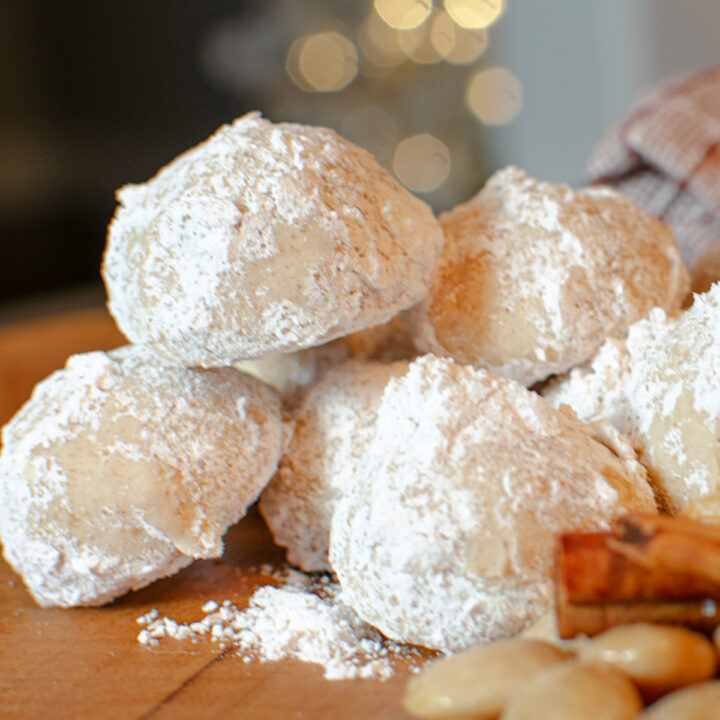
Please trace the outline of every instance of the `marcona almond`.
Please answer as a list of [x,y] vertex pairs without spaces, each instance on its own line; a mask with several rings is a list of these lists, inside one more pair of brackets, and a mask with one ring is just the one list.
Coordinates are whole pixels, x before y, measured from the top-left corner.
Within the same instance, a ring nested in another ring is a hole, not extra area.
[[469,716],[476,720],[489,720],[498,717],[510,694],[547,666],[565,660],[565,653],[554,645],[538,640],[513,639],[482,646],[438,660],[427,667],[422,674],[410,680],[403,702],[405,709],[413,715],[422,718],[444,718]]
[[682,627],[666,626],[637,623],[637,624],[617,626],[578,646],[578,656],[581,661],[588,662],[601,661],[614,666],[626,674],[635,684],[646,699],[653,699],[684,686],[711,678],[715,673],[717,661],[715,648],[705,636]]
[[533,677],[528,684],[511,697],[501,716],[501,720],[631,720],[642,710],[642,703],[639,693],[629,679],[615,668],[601,663],[587,664],[572,660],[549,667]]
[[713,681],[680,690],[670,694],[650,707],[638,716],[636,720],[720,720],[720,681]]

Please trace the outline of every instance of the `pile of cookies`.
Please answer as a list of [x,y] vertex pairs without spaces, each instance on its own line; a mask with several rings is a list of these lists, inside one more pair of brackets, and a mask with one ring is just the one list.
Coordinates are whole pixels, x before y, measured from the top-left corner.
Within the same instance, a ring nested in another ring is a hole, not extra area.
[[[580,189],[535,181],[514,167],[497,172],[474,198],[439,217],[391,178],[368,154],[325,128],[272,123],[253,113],[237,120],[170,163],[145,184],[124,187],[111,225],[102,269],[112,314],[130,344],[116,351],[76,356],[41,384],[4,430],[0,467],[0,535],[6,556],[41,605],[97,605],[176,570],[196,558],[219,556],[223,532],[257,500],[277,543],[287,547],[289,561],[307,572],[334,571],[356,613],[391,638],[449,652],[518,633],[547,611],[551,603],[551,549],[556,533],[606,528],[624,510],[656,511],[656,497],[670,498],[662,470],[639,429],[626,436],[605,419],[580,420],[565,399],[554,407],[537,392],[538,384],[590,362],[604,343],[623,344],[632,325],[659,311],[671,323],[693,322],[703,303],[679,317],[689,292],[688,274],[669,228],[606,187]],[[682,388],[702,387],[719,368],[709,360],[700,367],[689,364],[676,377]],[[687,360],[679,351],[643,364],[653,382]],[[672,509],[707,490],[694,487],[666,506]],[[678,390],[685,418],[696,394]]]

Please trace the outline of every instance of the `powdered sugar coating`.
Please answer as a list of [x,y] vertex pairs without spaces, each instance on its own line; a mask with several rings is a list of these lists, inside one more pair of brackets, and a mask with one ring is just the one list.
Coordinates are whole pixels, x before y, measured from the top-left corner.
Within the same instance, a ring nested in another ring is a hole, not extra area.
[[0,531],[6,559],[21,575],[40,605],[97,605],[173,572],[198,557],[218,557],[223,549],[222,536],[229,525],[239,519],[275,471],[282,447],[283,435],[279,398],[273,390],[236,370],[192,370],[158,365],[156,358],[140,347],[128,346],[109,353],[95,352],[70,357],[65,367],[39,383],[28,401],[3,430],[3,449],[0,455]]
[[575,190],[563,185],[533,180],[511,166],[495,174],[474,198],[439,217],[447,241],[427,298],[410,315],[418,349],[451,356],[463,362],[477,364],[529,385],[587,361],[607,337],[623,337],[629,324],[643,317],[655,305],[672,312],[678,310],[689,289],[689,277],[670,229],[613,190],[599,186]]
[[582,417],[605,417],[627,436],[636,448],[668,510],[677,513],[694,501],[720,492],[720,345],[717,341],[720,331],[720,285],[715,284],[707,293],[696,295],[692,306],[678,318],[668,318],[662,310],[655,308],[648,318],[633,325],[629,330],[623,365],[630,369],[618,373],[620,380],[612,390],[612,406],[587,399],[601,396],[604,379],[609,373],[598,369],[594,362],[588,371],[561,384],[547,395],[548,402],[569,404]]
[[224,366],[276,352],[288,352],[318,344],[385,321],[420,300],[426,292],[443,240],[441,229],[427,205],[407,192],[365,152],[328,129],[289,124],[273,124],[253,112],[222,128],[204,142],[175,159],[146,184],[126,186],[118,194],[120,204],[110,226],[103,267],[111,311],[123,333],[133,342],[151,343],[159,353],[189,366]]
[[626,337],[622,340],[611,338],[605,341],[596,354],[588,363],[573,369],[565,376],[554,379],[540,393],[551,406],[558,408],[562,405],[569,406],[582,421],[607,420],[624,432],[630,432],[627,403],[627,392],[634,366],[646,353],[655,340],[666,332],[668,323],[673,322],[661,308],[653,308],[647,317],[630,326]]
[[548,610],[551,599],[551,559],[554,537],[559,531],[603,529],[614,515],[629,509],[654,511],[655,505],[643,468],[636,462],[632,449],[609,424],[587,425],[550,407],[542,398],[510,380],[442,358],[427,355],[411,363],[408,373],[389,382],[378,411],[375,433],[359,467],[349,493],[338,503],[331,527],[330,560],[349,601],[361,617],[393,640],[415,643],[442,650],[457,651],[477,643],[517,634]]
[[307,571],[331,570],[327,557],[331,519],[337,502],[351,487],[355,473],[373,433],[377,410],[388,381],[407,371],[408,363],[402,361],[390,364],[366,361],[348,361],[327,373],[304,397],[292,414],[292,439],[275,476],[261,495],[260,508],[277,543],[287,548],[289,561]]
[[570,406],[580,419],[586,422],[604,419],[617,426],[621,424],[624,411],[625,388],[630,372],[630,356],[625,342],[614,338],[608,338],[588,364],[572,369],[568,375],[554,379],[540,392],[549,404],[557,408],[563,405]]

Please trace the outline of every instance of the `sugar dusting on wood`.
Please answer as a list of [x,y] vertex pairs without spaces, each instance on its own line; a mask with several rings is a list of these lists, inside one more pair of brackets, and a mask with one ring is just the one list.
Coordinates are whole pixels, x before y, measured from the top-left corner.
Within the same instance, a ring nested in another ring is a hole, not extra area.
[[215,643],[222,649],[233,648],[245,662],[269,662],[287,659],[318,664],[323,668],[324,677],[329,680],[368,678],[387,679],[393,676],[399,659],[413,660],[418,667],[424,659],[417,649],[387,640],[374,628],[361,620],[344,600],[340,586],[327,575],[310,575],[291,569],[275,570],[263,567],[263,572],[271,574],[280,585],[267,584],[255,590],[246,608],[238,608],[231,600],[208,601],[200,609],[202,616],[196,620],[184,623],[160,615],[156,608],[136,619],[142,627],[137,637],[138,642],[153,649],[168,638],[194,642],[207,641]]

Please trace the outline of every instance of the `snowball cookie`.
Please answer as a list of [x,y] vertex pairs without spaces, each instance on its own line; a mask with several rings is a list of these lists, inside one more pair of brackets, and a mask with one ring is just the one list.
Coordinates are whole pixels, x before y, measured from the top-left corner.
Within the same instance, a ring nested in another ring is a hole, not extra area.
[[458,651],[472,645],[517,634],[549,610],[551,599],[551,557],[556,532],[607,528],[611,518],[627,510],[655,511],[652,492],[631,448],[607,422],[588,425],[551,407],[539,396],[511,380],[443,358],[427,355],[411,363],[408,373],[389,382],[377,413],[374,435],[360,463],[350,490],[338,503],[331,525],[330,560],[350,604],[362,618],[396,641],[415,643],[445,651]]
[[474,198],[439,217],[447,240],[427,297],[410,316],[418,349],[452,357],[464,363],[476,364],[529,385],[588,360],[607,336],[623,337],[628,325],[646,315],[656,304],[671,312],[679,309],[689,289],[688,274],[670,229],[611,189],[599,186],[575,190],[563,185],[533,180],[518,168],[510,167],[496,173]]
[[287,451],[281,460],[279,470],[260,497],[260,509],[277,543],[288,549],[287,560],[307,571],[322,571],[331,570],[327,557],[331,519],[337,501],[350,487],[364,451],[373,434],[376,415],[384,390],[389,380],[407,371],[408,363],[401,361],[390,364],[367,361],[351,360],[329,371],[304,397],[292,415],[293,436]]
[[304,388],[320,380],[327,371],[352,358],[390,362],[414,357],[417,353],[408,328],[399,314],[387,323],[353,333],[320,346],[309,348],[286,354],[274,353],[258,359],[236,364],[236,368],[255,376],[274,387],[279,391],[286,405],[292,407],[298,402]]
[[118,192],[119,205],[109,229],[103,268],[111,312],[123,333],[133,342],[151,343],[162,355],[190,366],[224,366],[276,352],[288,352],[322,343],[383,322],[419,301],[426,293],[444,236],[429,207],[401,187],[369,154],[324,128],[272,123],[253,112],[220,129],[206,141],[175,159],[146,184],[126,186]]
[[[675,514],[699,499],[720,493],[720,345],[720,285],[715,284],[706,293],[695,296],[692,306],[677,318],[668,318],[661,309],[652,310],[648,318],[631,326],[627,336],[624,366],[619,385],[611,390],[612,403],[601,401],[604,371],[601,361],[595,361],[586,372],[573,375],[546,395],[548,403],[569,405],[584,419],[605,417],[625,434],[638,451],[641,462],[645,465],[665,509]],[[604,347],[600,355],[609,356]]]
[[30,399],[4,429],[0,468],[0,534],[6,559],[20,573],[39,605],[98,605],[189,564],[193,558],[219,557],[223,549],[222,535],[229,525],[239,519],[272,475],[281,453],[283,431],[278,394],[258,381],[233,369],[201,370],[161,367],[141,348],[129,346],[109,353],[95,352],[71,357],[65,367],[38,384]]

